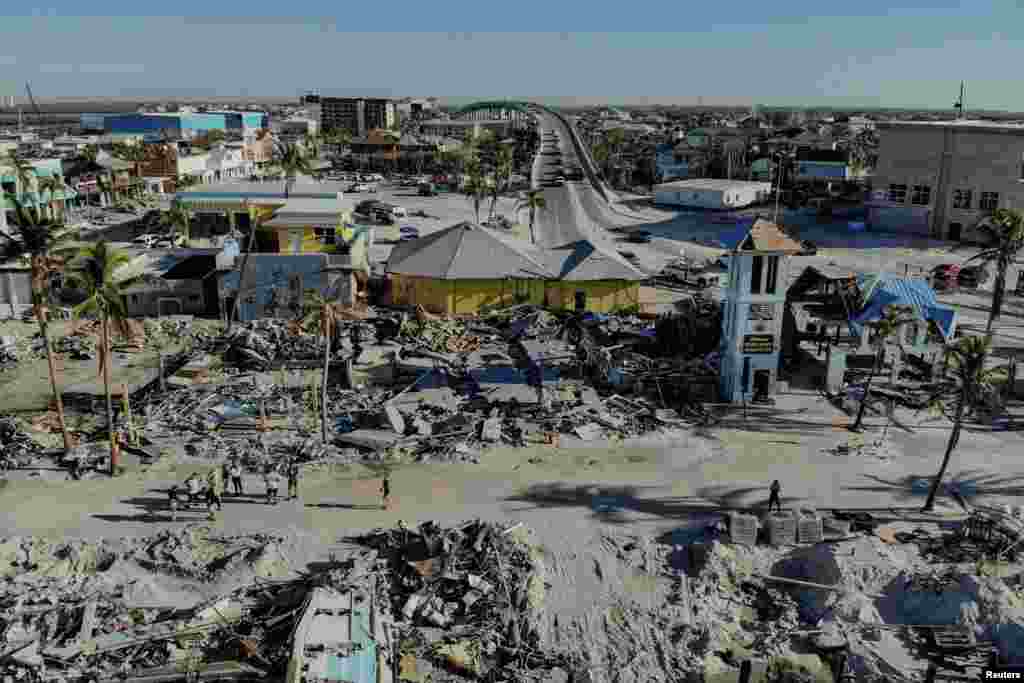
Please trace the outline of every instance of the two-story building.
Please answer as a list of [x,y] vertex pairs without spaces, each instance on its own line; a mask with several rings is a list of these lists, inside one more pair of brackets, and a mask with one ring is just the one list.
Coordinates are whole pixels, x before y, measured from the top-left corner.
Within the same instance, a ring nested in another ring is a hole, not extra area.
[[720,394],[723,401],[735,403],[768,400],[775,391],[779,366],[781,333],[789,278],[789,257],[801,251],[801,246],[774,223],[759,218],[747,229],[744,225],[730,241],[742,235],[731,248],[729,284],[723,301],[720,378]]
[[879,158],[874,173],[874,193],[868,204],[868,223],[871,229],[915,234],[956,241],[977,239],[976,226],[996,208],[1024,208],[1024,124],[971,120],[948,121],[908,121],[878,122],[876,126],[879,139]]

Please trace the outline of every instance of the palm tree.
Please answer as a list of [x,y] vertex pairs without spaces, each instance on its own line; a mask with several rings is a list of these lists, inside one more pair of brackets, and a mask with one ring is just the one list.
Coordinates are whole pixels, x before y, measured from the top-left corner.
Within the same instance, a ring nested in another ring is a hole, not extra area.
[[48,204],[50,216],[53,220],[58,218],[58,212],[55,206],[57,201],[56,196],[57,192],[63,192],[64,188],[64,184],[59,177],[50,175],[38,178],[37,183],[37,187],[39,198],[39,206],[42,207],[42,196],[45,192],[49,194],[49,199]]
[[986,369],[985,364],[991,340],[981,337],[966,337],[951,345],[946,346],[947,376],[941,386],[929,399],[928,407],[935,411],[948,415],[950,404],[954,406],[952,419],[953,425],[941,465],[921,511],[933,511],[937,494],[948,467],[952,454],[958,443],[966,409],[979,403],[986,394],[994,391],[994,386],[1006,380],[1006,368]]
[[99,316],[101,323],[101,347],[99,355],[99,366],[103,378],[111,453],[111,475],[114,475],[114,454],[116,437],[110,381],[111,347],[111,324],[124,333],[126,329],[127,314],[122,289],[136,283],[141,277],[125,272],[132,261],[128,254],[112,247],[104,240],[82,248],[78,253],[70,279],[85,291],[87,299],[73,310],[76,317],[90,314]]
[[19,232],[22,239],[21,247],[29,257],[31,272],[30,284],[34,312],[45,347],[51,384],[55,402],[57,415],[63,439],[65,450],[71,450],[72,444],[65,420],[61,391],[58,384],[54,355],[48,334],[49,313],[47,309],[51,274],[62,270],[65,262],[62,249],[75,234],[61,222],[42,218],[39,211],[22,204],[14,196],[8,196],[9,201],[14,204],[19,218]]
[[326,444],[328,440],[327,433],[327,392],[331,347],[337,326],[341,316],[341,304],[328,300],[319,292],[315,290],[308,290],[303,305],[305,313],[301,324],[307,329],[312,328],[318,330],[324,341],[324,359],[322,377],[321,417],[321,426],[322,440]]
[[285,179],[285,198],[287,199],[292,185],[293,185],[298,174],[313,175],[314,171],[311,166],[308,159],[297,145],[289,143],[282,143],[277,146],[277,163]]
[[513,165],[512,150],[506,146],[502,146],[497,150],[493,176],[494,184],[491,190],[491,201],[489,209],[489,217],[493,217],[496,204],[498,199],[506,189],[513,170]]
[[190,213],[180,201],[175,200],[171,202],[169,210],[163,214],[161,221],[164,225],[169,227],[171,231],[171,240],[173,245],[178,234],[184,235],[184,246],[188,246],[190,238]]
[[[872,369],[864,388],[864,395],[860,402],[855,422],[849,427],[851,431],[861,431],[866,407],[869,401],[871,385],[875,375],[880,371],[886,345],[890,339],[894,339],[902,350],[902,342],[899,336],[904,324],[912,322],[911,310],[905,307],[887,306],[882,318],[869,324],[875,333],[872,343],[875,351]],[[870,292],[864,298],[870,298]]]
[[174,179],[175,190],[180,191],[197,185],[199,181],[195,176],[189,175],[179,175]]
[[542,190],[537,189],[527,191],[522,195],[515,208],[518,210],[526,207],[529,211],[529,226],[531,243],[536,243],[534,230],[535,218],[538,210],[546,208],[546,202]]
[[113,203],[112,187],[106,174],[99,174],[96,178],[97,191],[98,191],[100,198],[100,205],[105,206],[107,202],[107,198],[108,196]]
[[14,152],[8,152],[8,161],[13,171],[19,189],[18,198],[32,191],[33,184],[36,180],[35,168],[27,161]]
[[977,260],[987,263],[995,263],[996,275],[992,298],[992,303],[986,327],[986,338],[991,342],[995,323],[1000,316],[1005,296],[1007,270],[1014,261],[1016,256],[1024,246],[1024,213],[1015,209],[1000,208],[993,211],[991,217],[979,224],[978,229],[985,233],[988,238],[988,245],[986,249],[964,262],[966,263]]
[[308,132],[304,135],[303,144],[308,154],[311,158],[319,158],[322,139],[317,133]]

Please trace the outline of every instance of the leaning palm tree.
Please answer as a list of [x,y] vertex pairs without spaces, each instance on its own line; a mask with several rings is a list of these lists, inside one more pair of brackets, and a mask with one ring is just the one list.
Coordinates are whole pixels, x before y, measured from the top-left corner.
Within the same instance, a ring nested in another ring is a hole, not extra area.
[[986,397],[994,394],[997,386],[1006,380],[1006,368],[986,368],[985,364],[991,341],[982,337],[966,337],[945,348],[945,356],[947,364],[947,373],[944,380],[928,400],[928,407],[935,412],[947,415],[952,412],[952,428],[941,465],[921,511],[932,511],[939,488],[947,470],[952,454],[958,443],[966,410],[982,403]]
[[30,285],[34,312],[46,352],[50,381],[65,449],[70,451],[72,444],[64,414],[62,395],[58,382],[54,355],[48,332],[49,312],[47,306],[49,300],[50,276],[64,268],[63,250],[76,235],[61,222],[44,219],[37,210],[22,204],[11,195],[7,199],[15,206],[18,218],[21,247],[29,258],[31,272]]
[[101,324],[101,346],[99,354],[99,368],[103,379],[111,454],[111,475],[116,474],[113,470],[116,435],[114,423],[110,373],[111,355],[111,337],[112,327],[119,329],[123,335],[126,331],[127,313],[122,290],[141,280],[141,276],[127,271],[132,261],[128,254],[112,247],[105,240],[79,249],[70,279],[86,293],[86,300],[73,309],[75,316],[97,315]]
[[886,345],[893,339],[902,350],[902,341],[900,337],[900,333],[904,325],[913,322],[912,311],[907,307],[887,306],[884,311],[883,318],[868,324],[876,332],[872,342],[875,351],[872,369],[864,388],[864,395],[861,400],[855,421],[849,428],[853,432],[861,431],[866,407],[869,401],[871,385],[875,375],[880,371]]
[[995,264],[996,274],[992,298],[992,303],[986,327],[986,337],[991,341],[994,331],[994,326],[1000,315],[1005,297],[1006,278],[1008,269],[1024,246],[1024,213],[1018,210],[1001,208],[994,211],[989,219],[979,224],[978,229],[986,234],[988,245],[982,252],[964,262],[979,261]]
[[523,208],[529,209],[529,226],[531,243],[536,243],[536,239],[534,229],[536,215],[539,210],[546,208],[546,202],[542,190],[537,189],[526,191],[520,198],[515,207],[517,211]]
[[327,392],[331,347],[338,322],[341,318],[341,304],[329,300],[316,290],[308,290],[303,303],[304,315],[302,321],[303,328],[318,330],[324,341],[324,357],[322,377],[321,416],[321,430],[322,440],[326,444],[328,440],[327,421]]
[[280,168],[282,174],[285,178],[285,198],[288,198],[290,190],[299,174],[313,175],[314,171],[308,159],[299,146],[289,143],[282,143],[277,146],[277,164]]

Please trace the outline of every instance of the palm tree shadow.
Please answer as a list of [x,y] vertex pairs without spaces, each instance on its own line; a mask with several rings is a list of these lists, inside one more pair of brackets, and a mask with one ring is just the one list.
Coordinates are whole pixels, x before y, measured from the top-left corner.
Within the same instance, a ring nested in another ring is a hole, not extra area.
[[650,497],[644,495],[661,487],[612,486],[593,484],[544,483],[531,486],[521,493],[504,498],[508,502],[525,504],[516,510],[590,508],[590,519],[609,524],[623,525],[634,521],[628,513],[635,513],[663,519],[683,519],[690,516],[734,510],[748,512],[751,508],[750,497],[757,492],[759,506],[767,503],[767,487],[742,487],[712,486],[699,488],[694,496],[682,497]]
[[[976,469],[960,470],[951,476],[945,477],[940,492],[947,495],[955,493],[968,502],[983,496],[1024,496],[1024,485],[1018,477]],[[893,479],[886,479],[876,475],[866,474],[861,476],[874,484],[844,487],[844,490],[881,493],[887,493],[904,502],[926,497],[935,476],[933,472],[925,475],[911,474]]]

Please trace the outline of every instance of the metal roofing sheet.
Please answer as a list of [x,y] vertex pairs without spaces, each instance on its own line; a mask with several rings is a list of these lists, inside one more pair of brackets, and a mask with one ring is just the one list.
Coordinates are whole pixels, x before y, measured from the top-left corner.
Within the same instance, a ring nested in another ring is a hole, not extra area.
[[938,303],[934,290],[928,282],[922,279],[891,277],[880,275],[859,275],[858,280],[858,287],[867,294],[867,304],[849,321],[854,334],[860,334],[864,324],[879,320],[884,316],[886,306],[910,306],[920,319],[934,321],[947,339],[952,333],[955,316],[952,310]]

